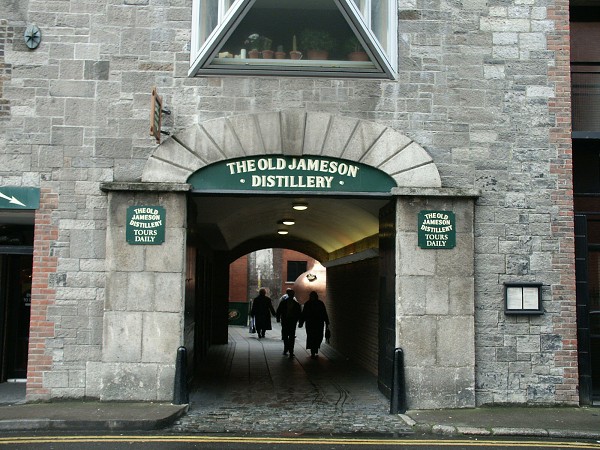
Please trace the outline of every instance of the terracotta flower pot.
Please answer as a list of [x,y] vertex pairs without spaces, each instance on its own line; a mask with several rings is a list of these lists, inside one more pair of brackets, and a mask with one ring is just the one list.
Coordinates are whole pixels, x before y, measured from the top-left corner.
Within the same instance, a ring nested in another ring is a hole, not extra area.
[[259,52],[257,49],[253,49],[247,52],[247,54],[248,58],[255,59],[257,59],[259,56]]
[[270,50],[264,50],[261,52],[262,58],[263,59],[273,59],[274,53],[274,51]]
[[320,50],[308,50],[307,52],[307,56],[309,60],[327,60],[328,58],[328,51]]
[[302,53],[298,51],[290,51],[290,58],[293,60],[298,60],[302,59]]
[[275,58],[278,59],[285,59],[286,57],[286,52],[280,51],[276,52],[275,53]]
[[347,55],[348,60],[351,61],[369,61],[369,58],[366,52],[358,51],[354,52],[352,52]]

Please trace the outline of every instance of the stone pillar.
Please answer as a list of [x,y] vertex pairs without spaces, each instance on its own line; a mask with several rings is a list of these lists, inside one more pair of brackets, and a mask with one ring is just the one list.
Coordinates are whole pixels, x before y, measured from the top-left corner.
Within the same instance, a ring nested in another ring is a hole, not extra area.
[[[102,362],[88,364],[89,394],[102,400],[124,400],[163,401],[172,400],[177,349],[183,342],[186,229],[186,194],[181,192],[162,192],[127,190],[115,190],[108,193],[109,204],[106,259],[107,281],[103,327]],[[159,245],[132,245],[126,242],[126,211],[129,206],[161,206],[165,208],[165,242]]]
[[[417,192],[398,189],[397,212],[397,269],[396,292],[397,346],[403,348],[404,354],[408,408],[415,409],[475,407],[474,270],[474,205],[476,194],[452,189],[421,189]],[[439,210],[454,211],[456,219],[456,247],[451,249],[422,249],[418,247],[418,233],[417,229],[418,213],[423,210]]]

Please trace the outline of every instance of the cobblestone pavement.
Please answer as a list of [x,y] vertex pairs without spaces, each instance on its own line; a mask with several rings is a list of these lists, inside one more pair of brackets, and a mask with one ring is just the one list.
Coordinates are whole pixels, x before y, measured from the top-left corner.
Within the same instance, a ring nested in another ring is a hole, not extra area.
[[330,347],[324,344],[317,359],[312,359],[304,348],[305,336],[304,329],[298,329],[294,359],[282,355],[283,346],[278,325],[274,323],[274,329],[263,339],[258,339],[256,334],[250,335],[246,327],[229,327],[229,345],[212,347],[196,388],[190,395],[190,411],[173,425],[172,430],[178,432],[223,432],[297,435],[310,433],[331,434],[374,433],[401,434],[410,433],[410,427],[397,415],[389,415],[389,401],[378,391],[376,377],[353,364]]

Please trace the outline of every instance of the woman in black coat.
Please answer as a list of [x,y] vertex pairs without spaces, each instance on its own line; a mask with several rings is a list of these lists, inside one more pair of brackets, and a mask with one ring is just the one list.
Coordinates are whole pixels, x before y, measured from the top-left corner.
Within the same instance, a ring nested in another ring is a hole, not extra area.
[[299,327],[302,327],[305,322],[307,338],[306,348],[311,350],[311,358],[316,358],[319,349],[323,339],[324,333],[324,326],[329,326],[329,318],[324,303],[318,298],[318,294],[313,290],[309,295],[309,299],[304,305],[299,323]]
[[266,296],[266,290],[261,288],[259,291],[259,295],[253,301],[251,311],[251,315],[254,319],[255,327],[259,338],[264,338],[266,330],[272,330],[271,321],[271,315],[275,316],[275,312],[270,298]]

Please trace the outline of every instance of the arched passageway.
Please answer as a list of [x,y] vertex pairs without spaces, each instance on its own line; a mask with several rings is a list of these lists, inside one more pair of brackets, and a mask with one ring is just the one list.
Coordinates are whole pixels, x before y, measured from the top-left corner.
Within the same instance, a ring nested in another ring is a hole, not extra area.
[[[388,239],[387,258],[379,253],[380,209],[392,202],[391,211],[386,218],[386,227],[393,232],[394,224],[391,188],[398,186],[414,188],[435,188],[441,185],[439,174],[432,159],[423,148],[406,136],[388,127],[376,123],[324,113],[297,111],[282,111],[215,119],[178,132],[158,148],[147,162],[143,177],[144,182],[191,183],[193,194],[188,202],[188,251],[195,255],[198,267],[186,276],[188,293],[193,292],[196,300],[186,302],[186,309],[194,310],[196,334],[199,328],[202,336],[192,347],[204,354],[210,342],[223,343],[228,338],[224,325],[216,325],[217,317],[224,317],[225,265],[240,255],[257,248],[284,247],[298,250],[313,256],[331,269],[333,274],[330,304],[345,298],[345,305],[336,308],[345,327],[339,330],[348,337],[337,344],[349,353],[361,343],[348,339],[357,335],[354,330],[361,329],[360,338],[376,346],[394,347],[394,306],[395,288],[393,239]],[[288,167],[296,166],[297,161],[320,162],[312,181],[324,189],[311,189],[301,181],[296,188],[288,189],[287,182],[294,183],[295,175],[288,175],[284,183],[278,171],[262,171],[262,185],[248,193],[260,176],[250,176],[263,163],[277,170],[285,157]],[[380,173],[390,181],[383,190],[368,192],[377,181],[370,178],[357,188],[350,187],[351,178],[340,177],[339,187],[331,174],[342,167],[335,175],[347,175],[347,167],[352,165],[362,172]],[[275,234],[282,218],[290,217],[293,202],[310,202],[309,210],[293,215],[297,223],[286,237]],[[376,361],[377,356],[360,355],[359,359],[375,373],[382,365],[386,367],[384,378],[389,379],[390,361]],[[379,308],[382,295],[386,298],[387,333],[380,333]],[[225,164],[230,171],[220,177],[236,175],[224,182],[209,171]],[[184,335],[190,336],[192,327],[189,321]],[[380,273],[380,259],[384,261],[385,274]],[[195,305],[202,298],[201,312]]]
[[[292,212],[294,197],[277,195],[265,196],[233,195],[202,195],[198,193],[190,197],[189,204],[188,227],[188,283],[186,307],[188,348],[194,349],[195,371],[199,369],[210,345],[222,345],[228,342],[226,312],[229,284],[229,264],[242,255],[258,249],[277,247],[300,251],[316,259],[326,267],[328,276],[326,302],[336,334],[331,344],[340,352],[349,356],[375,376],[378,372],[378,347],[380,282],[379,239],[379,210],[390,203],[390,198],[382,196],[344,198],[339,196],[303,196],[302,200],[309,207],[304,211]],[[279,218],[292,218],[295,222],[287,235],[278,235],[276,226]],[[258,235],[252,239],[247,237],[253,228]],[[230,250],[228,242],[235,243]]]
[[[284,111],[211,120],[179,132],[159,146],[148,160],[140,183],[112,183],[103,187],[110,192],[107,251],[110,255],[109,287],[114,279],[128,290],[154,285],[165,292],[160,299],[150,291],[147,308],[124,316],[120,311],[120,291],[107,289],[107,304],[115,307],[104,312],[104,328],[113,331],[104,341],[100,398],[109,399],[118,394],[114,370],[126,370],[132,379],[150,377],[163,387],[159,399],[168,395],[169,385],[162,382],[173,369],[171,351],[179,343],[184,343],[195,356],[205,356],[210,344],[228,344],[227,305],[228,264],[238,256],[256,248],[277,247],[294,248],[316,257],[328,268],[329,280],[340,280],[328,294],[330,303],[340,298],[359,322],[346,318],[336,333],[340,344],[349,340],[376,339],[379,356],[376,370],[381,391],[389,391],[393,352],[400,338],[409,348],[412,378],[408,382],[416,405],[443,404],[460,408],[474,404],[473,276],[473,192],[440,189],[441,179],[432,158],[410,138],[384,125],[322,113]],[[163,246],[123,249],[120,244],[125,226],[119,217],[131,205],[161,205],[168,214]],[[431,209],[438,211],[453,210],[461,220],[456,233],[457,251],[440,253],[418,249],[416,216]],[[294,202],[310,205],[287,236],[277,234],[279,222],[287,216]],[[126,337],[113,330],[128,330],[126,320],[142,324],[137,351],[125,353],[122,344]],[[377,325],[364,327],[365,311],[377,311]],[[136,390],[129,397],[143,398],[144,391]],[[355,340],[347,353],[352,354],[357,345]],[[456,330],[468,331],[456,338]],[[177,302],[184,296],[185,308]]]

